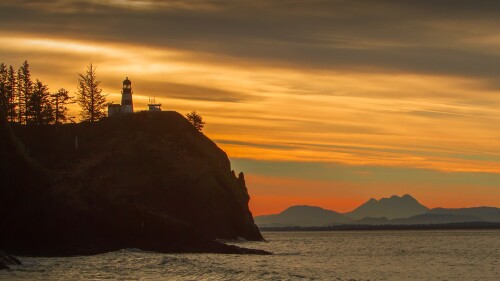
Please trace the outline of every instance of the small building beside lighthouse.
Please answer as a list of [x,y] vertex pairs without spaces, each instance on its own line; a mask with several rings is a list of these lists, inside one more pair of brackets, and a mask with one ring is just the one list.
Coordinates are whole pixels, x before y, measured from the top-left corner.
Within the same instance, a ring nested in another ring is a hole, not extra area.
[[121,105],[119,104],[110,104],[108,107],[108,117],[110,117],[117,114],[124,113],[132,113],[134,112],[133,107],[133,102],[132,95],[133,93],[131,85],[131,81],[130,81],[127,76],[126,78],[123,82],[122,93]]
[[160,103],[156,103],[155,98],[151,98],[150,96],[148,106],[148,111],[152,112],[150,111],[156,112],[161,111],[161,105]]

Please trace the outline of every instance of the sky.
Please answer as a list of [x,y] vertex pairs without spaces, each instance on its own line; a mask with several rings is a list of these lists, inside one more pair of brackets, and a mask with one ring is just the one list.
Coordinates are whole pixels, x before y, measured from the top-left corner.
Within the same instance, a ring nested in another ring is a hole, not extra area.
[[32,75],[48,85],[51,91],[64,87],[72,93],[76,91],[77,73],[83,73],[90,62],[94,64],[104,92],[110,101],[120,103],[121,83],[126,76],[132,80],[135,110],[145,109],[149,97],[155,97],[164,110],[174,110],[184,114],[196,109],[207,123],[204,133],[226,151],[235,170],[244,172],[251,198],[250,206],[254,215],[276,213],[292,205],[314,205],[342,212],[350,211],[368,199],[410,194],[429,207],[500,206],[500,16],[500,3],[483,0],[470,1],[308,0],[259,1],[255,0],[180,0],[162,1],[140,0],[11,0],[0,2],[0,61],[18,68],[25,59],[30,63]]

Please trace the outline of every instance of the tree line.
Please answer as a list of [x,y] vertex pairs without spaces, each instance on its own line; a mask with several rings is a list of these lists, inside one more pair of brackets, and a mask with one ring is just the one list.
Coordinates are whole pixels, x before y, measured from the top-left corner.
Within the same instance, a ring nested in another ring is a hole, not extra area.
[[96,69],[91,63],[84,74],[78,73],[78,81],[76,97],[70,96],[68,91],[63,88],[51,93],[47,85],[38,79],[33,80],[31,75],[29,62],[25,61],[17,70],[0,62],[0,118],[5,119],[9,122],[14,123],[32,125],[62,124],[69,122],[74,122],[74,117],[68,115],[68,104],[78,103],[82,109],[80,113],[82,121],[87,121],[94,122],[106,116],[106,109],[109,103],[106,100],[106,96],[102,94],[102,90],[100,87],[100,82],[96,77]]
[[[69,91],[63,88],[53,93],[50,92],[48,86],[38,79],[33,81],[30,70],[29,62],[25,61],[16,71],[12,66],[8,66],[4,63],[0,63],[0,119],[4,119],[11,123],[16,123],[24,125],[37,125],[60,124],[70,122],[74,122],[74,117],[68,115],[68,105],[75,103],[79,104],[81,108],[80,116],[82,121],[96,122],[106,116],[106,109],[110,103],[106,101],[106,97],[103,93],[96,75],[96,69],[93,64],[89,64],[85,73],[78,73],[78,80],[76,97],[69,95]],[[200,115],[195,111],[186,114],[186,118],[197,130],[202,131],[204,127],[205,123]]]
[[7,67],[5,63],[0,63],[0,115],[8,121],[23,124],[33,124],[37,125],[50,124],[60,124],[71,120],[67,114],[68,110],[67,105],[73,102],[68,91],[62,88],[56,92],[50,93],[47,85],[37,79],[34,82],[31,75],[29,62],[25,61],[16,72],[12,66]]

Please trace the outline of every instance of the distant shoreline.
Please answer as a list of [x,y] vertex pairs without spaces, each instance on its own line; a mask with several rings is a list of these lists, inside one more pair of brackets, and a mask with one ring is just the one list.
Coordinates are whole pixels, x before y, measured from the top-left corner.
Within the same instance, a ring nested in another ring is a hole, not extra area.
[[301,227],[297,226],[277,227],[259,227],[260,231],[265,232],[288,231],[365,231],[388,230],[464,230],[500,230],[500,223],[488,222],[471,222],[469,223],[458,223],[436,224],[408,225],[336,225],[320,227]]

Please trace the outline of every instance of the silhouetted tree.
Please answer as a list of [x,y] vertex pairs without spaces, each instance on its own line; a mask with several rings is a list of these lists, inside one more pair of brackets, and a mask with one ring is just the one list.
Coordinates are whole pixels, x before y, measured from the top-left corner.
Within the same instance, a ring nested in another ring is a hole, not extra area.
[[18,71],[18,110],[19,115],[18,119],[19,123],[26,123],[29,117],[27,111],[27,105],[32,93],[33,87],[33,83],[31,79],[31,73],[30,75],[29,65],[27,61],[25,61]]
[[50,94],[46,85],[44,85],[41,81],[37,80],[34,86],[33,91],[27,104],[26,113],[27,111],[27,123],[39,125],[50,124],[54,119],[54,111],[50,99]]
[[102,90],[99,86],[101,82],[96,79],[96,69],[91,63],[87,69],[85,75],[78,73],[79,79],[78,77],[77,100],[78,104],[82,107],[81,116],[83,121],[88,121],[92,122],[97,121],[102,118],[106,116],[106,108],[110,104],[106,102],[106,96],[102,94]]
[[73,97],[68,96],[69,92],[63,88],[61,88],[55,93],[51,95],[52,100],[51,101],[54,111],[54,120],[55,124],[59,124],[64,123],[68,120],[67,112],[68,110],[67,105],[73,103]]
[[17,94],[16,87],[17,81],[15,72],[14,67],[10,66],[7,73],[7,88],[6,86],[7,92],[8,101],[7,116],[9,121],[14,123],[17,119],[17,105],[18,107],[16,92]]
[[0,67],[0,117],[2,120],[7,118],[8,113],[8,105],[7,84],[7,68],[5,64],[1,62]]
[[197,130],[201,132],[203,130],[205,123],[204,121],[203,123],[202,117],[194,111],[193,111],[190,113],[186,114],[187,119]]

